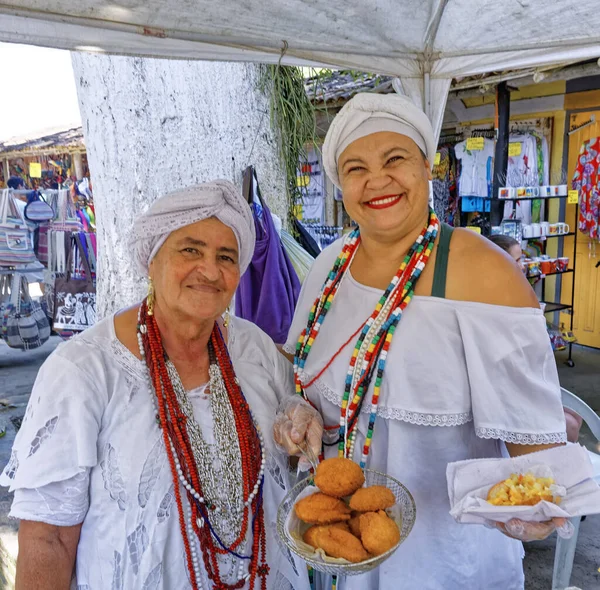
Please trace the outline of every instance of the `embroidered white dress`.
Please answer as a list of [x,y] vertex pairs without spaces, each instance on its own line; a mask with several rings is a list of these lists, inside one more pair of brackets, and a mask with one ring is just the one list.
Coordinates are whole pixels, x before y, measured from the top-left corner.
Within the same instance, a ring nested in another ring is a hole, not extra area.
[[[157,424],[150,392],[147,385],[145,364],[134,357],[116,338],[113,318],[109,318],[70,341],[58,347],[41,368],[20,430],[14,444],[11,460],[0,478],[0,484],[16,491],[11,516],[58,525],[73,525],[83,522],[76,563],[77,588],[81,590],[186,590],[190,588],[171,475],[164,446],[163,435]],[[276,533],[276,511],[288,488],[287,458],[277,452],[272,443],[272,426],[278,405],[283,396],[293,394],[293,378],[291,366],[259,328],[243,319],[231,318],[228,348],[245,396],[264,433],[267,450],[264,496],[268,564],[271,568],[267,582],[269,590],[306,590],[308,584],[305,565],[282,545]],[[200,388],[189,393],[196,418],[209,445],[214,441],[209,397]],[[204,589],[212,588],[201,563]],[[189,505],[183,494],[186,510]]]
[[[373,572],[339,581],[338,590],[523,590],[522,544],[483,526],[457,524],[450,516],[445,467],[450,462],[474,458],[503,456],[506,451],[503,441],[518,443],[552,443],[566,440],[557,372],[541,310],[520,309],[416,296],[404,312],[389,351],[377,414],[368,467],[388,473],[406,485],[416,501],[416,523],[410,535],[391,558]],[[304,384],[313,379],[372,312],[382,292],[363,285],[347,274],[312,346],[302,377]],[[306,393],[323,415],[326,425],[339,425],[341,401],[350,358],[356,339],[352,340]],[[309,311],[341,248],[340,240],[321,253],[304,285],[285,349],[291,353],[307,321]],[[354,459],[360,460],[370,412],[371,387],[360,417]],[[318,576],[317,589],[330,589],[330,583],[325,576]],[[326,456],[336,456],[338,445],[326,447]]]

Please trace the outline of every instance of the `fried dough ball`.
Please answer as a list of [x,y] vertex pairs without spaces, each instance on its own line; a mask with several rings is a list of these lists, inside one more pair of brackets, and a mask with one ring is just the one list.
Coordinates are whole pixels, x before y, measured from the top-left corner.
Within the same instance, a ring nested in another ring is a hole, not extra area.
[[367,551],[376,556],[383,554],[396,545],[400,540],[401,535],[397,524],[382,510],[375,512],[369,512],[364,514],[359,517],[362,543]]
[[317,540],[317,536],[322,529],[331,528],[336,528],[350,532],[349,526],[344,522],[339,522],[329,525],[313,525],[304,533],[303,537],[303,541],[314,548],[318,548]]
[[534,505],[543,500],[558,503],[560,502],[560,498],[554,496],[549,487],[556,482],[551,478],[536,478],[533,474],[529,472],[525,474],[513,474],[507,479],[494,485],[488,492],[487,501],[492,504],[497,506]]
[[323,549],[328,556],[338,558],[343,558],[351,562],[356,563],[366,560],[370,557],[359,539],[347,531],[341,529],[332,527],[324,527],[316,533],[316,541],[319,548]]
[[345,458],[337,457],[324,460],[318,465],[315,476],[315,484],[323,493],[339,498],[351,495],[363,485],[365,481],[364,473],[358,464],[351,460]]
[[342,500],[317,492],[298,501],[295,505],[295,511],[298,518],[306,523],[315,524],[329,524],[337,522],[349,520],[351,511],[348,507]]
[[351,498],[349,504],[351,509],[360,512],[374,512],[380,510],[384,510],[393,506],[396,502],[395,496],[389,488],[382,486],[372,486],[364,488],[358,489]]
[[362,513],[354,511],[351,514],[351,519],[347,521],[351,533],[355,536],[360,539],[361,538],[360,527],[360,517]]

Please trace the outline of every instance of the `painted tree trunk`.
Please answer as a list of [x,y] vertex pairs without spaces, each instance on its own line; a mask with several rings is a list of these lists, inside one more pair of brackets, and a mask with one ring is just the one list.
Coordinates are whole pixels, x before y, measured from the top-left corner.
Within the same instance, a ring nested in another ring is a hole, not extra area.
[[285,178],[280,162],[276,135],[271,131],[268,99],[259,88],[260,66],[249,64],[164,60],[73,53],[72,57],[98,221],[98,310],[99,318],[140,300],[146,289],[145,277],[139,276],[133,262],[128,236],[136,219],[155,199],[172,190],[218,178],[229,179],[241,187],[242,172],[249,163],[255,165],[264,197],[274,213],[286,220]]

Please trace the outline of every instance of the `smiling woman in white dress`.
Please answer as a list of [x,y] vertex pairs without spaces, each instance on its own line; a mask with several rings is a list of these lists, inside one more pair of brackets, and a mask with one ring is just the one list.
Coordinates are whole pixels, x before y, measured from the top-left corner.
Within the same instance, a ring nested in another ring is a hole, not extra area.
[[276,510],[288,487],[287,458],[275,451],[270,434],[276,410],[283,399],[293,393],[292,368],[260,328],[234,317],[227,325],[221,320],[254,250],[254,223],[247,203],[231,182],[217,181],[175,192],[158,200],[137,222],[132,238],[137,262],[150,279],[150,294],[143,302],[106,319],[57,349],[42,366],[9,462],[0,481],[15,493],[11,515],[20,519],[17,589],[69,589],[74,566],[79,590],[187,590],[191,588],[304,590],[308,585],[305,567],[280,544],[275,530]]
[[[314,264],[304,284],[285,350],[294,356],[298,393],[303,393],[321,413],[325,421],[324,456],[346,455],[365,466],[392,475],[407,486],[416,501],[416,525],[407,540],[389,560],[372,572],[338,581],[337,590],[523,590],[522,544],[509,534],[529,540],[545,537],[563,522],[538,525],[511,523],[503,531],[456,523],[449,514],[446,469],[449,462],[478,458],[525,454],[565,442],[566,438],[557,372],[543,317],[533,291],[513,261],[497,247],[471,231],[441,225],[428,207],[430,171],[436,148],[433,131],[425,114],[407,99],[396,95],[361,94],[352,99],[334,119],[324,144],[324,163],[329,177],[342,189],[345,208],[359,228],[324,251]],[[331,589],[331,578],[317,574],[316,588]]]

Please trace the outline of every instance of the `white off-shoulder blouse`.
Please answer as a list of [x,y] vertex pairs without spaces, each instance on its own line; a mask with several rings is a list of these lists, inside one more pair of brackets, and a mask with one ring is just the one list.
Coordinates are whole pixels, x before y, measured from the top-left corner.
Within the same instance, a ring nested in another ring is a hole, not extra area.
[[[445,468],[449,462],[482,457],[499,457],[506,454],[505,442],[524,444],[558,443],[567,440],[556,366],[541,310],[529,308],[515,308],[419,296],[415,296],[404,313],[390,347],[380,396],[368,467],[388,473],[403,482],[415,497],[417,521],[409,538],[387,562],[371,573],[338,582],[339,590],[390,590],[398,588],[418,588],[422,590],[523,590],[522,544],[483,526],[458,524],[450,517]],[[345,278],[314,343],[301,376],[303,383],[309,383],[369,316],[383,292],[358,283],[349,273]],[[338,425],[346,374],[355,343],[353,339],[306,392],[329,426]],[[285,349],[294,352],[297,339],[306,324],[309,311],[342,246],[339,240],[321,254],[305,281]],[[359,461],[371,410],[371,403],[365,403],[360,417],[354,459]],[[324,589],[331,586],[323,575],[316,586]],[[336,455],[338,446],[326,447],[326,456]]]

